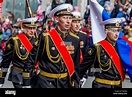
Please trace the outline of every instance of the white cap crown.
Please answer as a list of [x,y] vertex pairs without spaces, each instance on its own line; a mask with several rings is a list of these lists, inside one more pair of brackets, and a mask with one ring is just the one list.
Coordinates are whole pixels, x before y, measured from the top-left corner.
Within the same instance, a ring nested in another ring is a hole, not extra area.
[[[53,9],[51,11],[49,15],[50,18],[52,18],[56,15],[65,14],[73,14],[71,13],[73,10],[73,6],[70,4],[63,4],[59,5]],[[59,14],[56,14],[57,13]]]

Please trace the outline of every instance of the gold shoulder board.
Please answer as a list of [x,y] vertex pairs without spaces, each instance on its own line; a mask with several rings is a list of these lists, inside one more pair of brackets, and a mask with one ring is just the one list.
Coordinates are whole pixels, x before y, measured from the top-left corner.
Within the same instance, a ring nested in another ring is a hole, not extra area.
[[16,36],[11,38],[14,40],[18,39],[18,37]]
[[70,35],[79,39],[80,38],[76,35],[72,33],[70,33]]
[[47,32],[42,34],[44,35],[42,36],[46,36],[50,34]]
[[37,46],[38,46],[38,40],[36,40],[34,44]]
[[94,44],[96,48],[100,46],[100,44],[98,43],[96,43]]
[[86,32],[80,31],[80,33],[82,33],[86,35],[88,34]]

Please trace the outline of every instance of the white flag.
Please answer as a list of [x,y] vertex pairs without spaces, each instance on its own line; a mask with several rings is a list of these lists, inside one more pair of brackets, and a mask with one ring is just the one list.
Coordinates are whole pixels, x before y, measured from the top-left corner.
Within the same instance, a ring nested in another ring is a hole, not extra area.
[[98,0],[90,0],[89,2],[90,6],[90,10],[91,20],[91,24],[92,32],[93,42],[94,44],[106,38],[106,35],[104,31],[104,26],[100,25],[101,22],[105,20],[110,19],[110,18],[103,7],[96,1]]

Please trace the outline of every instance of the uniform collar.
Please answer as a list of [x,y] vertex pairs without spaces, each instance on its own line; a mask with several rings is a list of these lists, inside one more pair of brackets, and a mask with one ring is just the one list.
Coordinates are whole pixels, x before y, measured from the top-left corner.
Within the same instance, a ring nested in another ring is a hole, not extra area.
[[58,30],[58,26],[56,29],[59,34],[63,40],[64,39],[67,37],[68,33],[68,31],[64,33],[59,29]]
[[71,29],[71,32],[76,35],[78,36],[78,32],[74,31]]
[[107,38],[105,39],[113,46],[117,45],[115,44],[117,43],[110,40]]

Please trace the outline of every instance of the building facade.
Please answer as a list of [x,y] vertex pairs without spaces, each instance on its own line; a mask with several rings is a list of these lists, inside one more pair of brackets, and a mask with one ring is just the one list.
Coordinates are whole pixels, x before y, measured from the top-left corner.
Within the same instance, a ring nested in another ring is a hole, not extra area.
[[[14,20],[15,22],[17,18],[23,18],[21,19],[25,18],[25,17],[27,14],[25,8],[26,10],[26,0],[4,0],[4,2],[2,4],[2,14],[5,14],[10,11],[11,12],[13,13],[15,17],[14,16]],[[73,0],[73,6],[77,6],[79,7],[79,11],[82,13],[82,17],[85,11],[86,6],[89,4],[89,0]],[[30,5],[31,9],[31,10],[33,13],[36,12],[38,4],[37,0],[29,0]],[[52,2],[52,0],[42,0],[42,7],[43,11],[45,11],[47,3],[50,2]],[[64,0],[60,0],[61,3],[63,3],[66,1]],[[113,2],[115,1],[113,0],[109,0]],[[101,0],[97,0],[99,1]]]
[[[21,19],[25,18],[25,17],[27,14],[25,10],[26,8],[26,0],[4,0],[2,4],[2,14],[5,14],[6,16],[7,12],[12,12],[14,15],[14,22],[16,22],[17,18],[21,18]],[[31,6],[31,11],[34,12],[37,10],[37,6],[38,6],[37,0],[29,0],[30,8]]]

